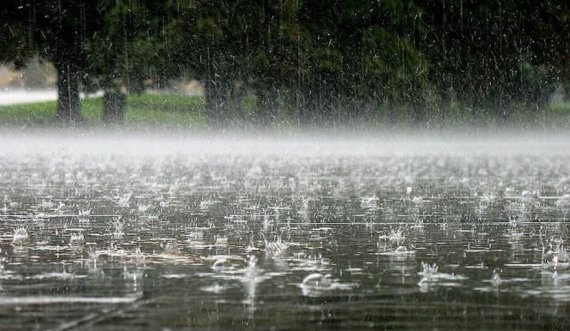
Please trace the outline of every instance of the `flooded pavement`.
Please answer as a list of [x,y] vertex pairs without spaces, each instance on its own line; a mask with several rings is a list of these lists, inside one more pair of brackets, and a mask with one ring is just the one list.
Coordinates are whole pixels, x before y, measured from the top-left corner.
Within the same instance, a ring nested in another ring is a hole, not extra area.
[[564,140],[526,141],[519,139],[470,143],[442,139],[434,142],[369,139],[335,140],[304,139],[295,141],[179,139],[158,141],[151,139],[63,139],[52,137],[8,138],[0,150],[0,322],[2,330],[45,329],[133,330],[200,329],[216,330],[239,329],[279,330],[308,329],[566,330],[570,327],[570,259],[567,252],[570,199],[570,150]]

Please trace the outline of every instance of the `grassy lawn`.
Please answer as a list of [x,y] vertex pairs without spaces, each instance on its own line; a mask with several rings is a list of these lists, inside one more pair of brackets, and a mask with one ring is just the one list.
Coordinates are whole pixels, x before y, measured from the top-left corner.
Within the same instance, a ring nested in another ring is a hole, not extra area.
[[205,103],[203,97],[193,96],[171,95],[164,95],[145,94],[139,95],[129,96],[128,106],[126,118],[127,124],[138,126],[156,126],[185,128],[198,127],[205,127],[207,122],[207,118],[205,110]]
[[552,123],[556,123],[556,125],[561,126],[566,128],[570,128],[570,102],[563,103],[552,104],[548,110],[549,119]]
[[[160,94],[129,95],[126,116],[126,126],[137,128],[205,128],[207,124],[207,118],[204,97]],[[0,106],[0,125],[19,127],[47,127],[59,125],[55,120],[56,101]],[[570,128],[570,102],[550,105],[542,111],[514,109],[508,119],[511,126],[529,128],[535,127]],[[477,126],[491,126],[498,125],[496,112],[479,110],[467,112],[461,111],[462,107],[457,107],[458,111],[449,111],[443,116],[436,114],[425,114],[430,118],[434,128],[442,125],[446,127]],[[87,121],[86,126],[98,127],[103,125],[102,120],[102,98],[90,98],[81,101],[82,115]],[[405,127],[411,124],[411,119],[404,116],[391,121],[382,116],[383,112],[380,108],[375,115],[368,118],[366,122],[380,128],[399,126]],[[257,107],[255,97],[247,97],[242,100],[242,112],[240,120],[246,123],[255,119],[255,112]],[[290,115],[283,113],[282,123],[290,123]],[[402,109],[396,113],[409,114],[411,109]]]
[[[179,128],[202,127],[206,126],[205,104],[202,97],[192,96],[144,94],[129,96],[126,114],[126,126],[157,127],[174,127]],[[34,127],[49,126],[56,125],[55,119],[56,101],[0,106],[0,123],[4,125]],[[102,98],[89,98],[81,101],[81,113],[87,122],[87,126],[97,126],[101,125],[103,103]]]

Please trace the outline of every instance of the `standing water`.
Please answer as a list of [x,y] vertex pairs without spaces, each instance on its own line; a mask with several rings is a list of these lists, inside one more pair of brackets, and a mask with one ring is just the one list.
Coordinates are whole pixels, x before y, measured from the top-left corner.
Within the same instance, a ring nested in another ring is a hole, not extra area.
[[568,139],[535,138],[530,142],[522,137],[452,142],[442,139],[335,138],[257,139],[232,137],[210,140],[204,137],[162,138],[37,135],[33,137],[4,136],[0,154],[0,330],[42,329],[63,330],[257,329],[262,330],[322,329],[456,329],[505,330],[568,329],[570,325],[570,259],[567,251],[570,210],[570,152]]

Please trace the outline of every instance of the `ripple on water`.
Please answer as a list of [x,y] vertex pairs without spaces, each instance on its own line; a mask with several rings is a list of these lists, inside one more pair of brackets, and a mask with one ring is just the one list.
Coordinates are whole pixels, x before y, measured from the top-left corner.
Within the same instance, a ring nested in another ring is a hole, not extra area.
[[[105,311],[100,320],[87,322],[86,327],[127,329],[198,328],[224,329],[241,328],[345,328],[460,329],[475,319],[482,329],[522,329],[543,328],[562,329],[569,325],[566,312],[570,299],[567,246],[569,229],[568,179],[570,172],[566,156],[516,153],[507,148],[498,155],[481,148],[479,154],[467,154],[465,146],[429,153],[429,147],[413,153],[391,152],[378,141],[336,149],[305,154],[287,145],[253,154],[236,145],[225,153],[213,152],[208,144],[176,145],[176,156],[163,146],[148,157],[141,157],[141,150],[98,154],[81,145],[81,156],[62,149],[53,154],[0,152],[0,206],[0,313],[25,328],[56,329],[70,318],[72,309],[77,310],[78,319]],[[547,314],[536,314],[535,304],[561,309]],[[143,294],[148,301],[136,306]],[[15,308],[26,311],[15,315]]]

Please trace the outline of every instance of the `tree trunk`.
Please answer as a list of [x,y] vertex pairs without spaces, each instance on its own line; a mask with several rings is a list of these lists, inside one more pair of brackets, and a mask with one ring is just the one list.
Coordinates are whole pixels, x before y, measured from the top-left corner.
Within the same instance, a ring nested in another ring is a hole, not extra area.
[[66,124],[74,125],[75,124],[83,121],[80,112],[80,101],[79,86],[80,78],[79,71],[74,64],[69,61],[61,61],[55,63],[57,71],[57,80],[58,96],[56,116],[57,119]]
[[227,82],[219,81],[214,82],[210,80],[207,80],[204,85],[205,87],[205,92],[206,102],[208,110],[208,122],[209,126],[216,128],[220,128],[224,127],[227,123],[227,96],[226,94],[227,90],[225,84]]
[[298,112],[299,113],[299,117],[298,121],[300,126],[309,126],[316,121],[315,118],[317,116],[318,108],[318,103],[315,99],[315,94],[310,88],[303,92],[302,101],[301,107]]
[[105,124],[124,124],[125,120],[125,110],[127,103],[127,96],[118,89],[113,89],[109,90],[106,90],[104,96],[103,117],[102,119]]
[[279,101],[277,92],[273,88],[269,87],[265,87],[265,89],[260,89],[257,94],[258,100],[258,104],[255,116],[256,116],[256,123],[262,127],[269,127],[275,124],[275,120],[277,116],[278,110]]

